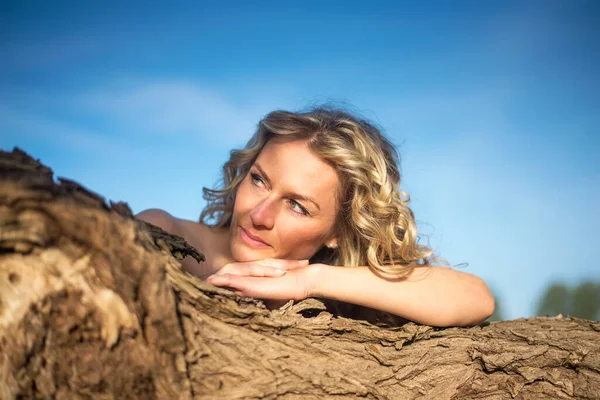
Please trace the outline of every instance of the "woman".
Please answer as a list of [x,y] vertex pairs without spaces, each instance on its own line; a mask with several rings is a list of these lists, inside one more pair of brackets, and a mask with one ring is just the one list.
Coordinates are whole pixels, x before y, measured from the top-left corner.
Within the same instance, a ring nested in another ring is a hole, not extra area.
[[409,196],[399,189],[400,179],[395,149],[374,126],[343,111],[326,108],[317,108],[303,113],[276,111],[269,114],[259,123],[258,130],[243,150],[234,150],[223,168],[223,184],[219,190],[204,189],[204,196],[208,203],[200,217],[200,223],[175,218],[162,210],[146,210],[138,217],[183,237],[206,256],[206,263],[200,264],[189,258],[183,261],[184,269],[214,285],[229,288],[239,294],[264,299],[278,304],[289,299],[299,300],[310,296],[327,298],[380,310],[420,323],[436,326],[468,325],[480,323],[494,312],[494,300],[485,283],[475,276],[448,268],[433,266],[433,252],[418,242],[414,215],[408,206]]

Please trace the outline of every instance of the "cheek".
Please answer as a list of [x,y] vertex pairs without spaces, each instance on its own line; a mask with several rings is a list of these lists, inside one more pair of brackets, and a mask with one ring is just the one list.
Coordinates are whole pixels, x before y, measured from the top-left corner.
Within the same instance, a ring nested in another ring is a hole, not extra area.
[[312,224],[305,221],[297,221],[294,223],[288,220],[286,224],[280,224],[280,229],[279,234],[281,241],[288,250],[292,251],[296,248],[309,249],[315,251],[319,248],[327,237],[329,230],[320,224]]
[[234,216],[245,211],[250,208],[249,204],[249,200],[248,185],[245,179],[238,188],[235,199],[233,213],[234,211]]

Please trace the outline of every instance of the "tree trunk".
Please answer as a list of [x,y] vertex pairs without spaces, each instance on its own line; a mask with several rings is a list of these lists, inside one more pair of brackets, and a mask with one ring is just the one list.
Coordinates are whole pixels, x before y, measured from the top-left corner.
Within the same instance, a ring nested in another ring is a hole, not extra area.
[[126,203],[106,204],[103,198],[66,179],[55,183],[51,171],[19,150],[0,154],[0,399],[33,398],[80,399],[149,398],[298,399],[345,398],[388,399],[468,399],[555,398],[600,399],[600,323],[572,318],[537,318],[498,322],[470,328],[437,329],[412,323],[389,327],[339,314],[346,308],[311,298],[270,312],[261,301],[237,296],[231,292],[207,284],[181,271],[177,258],[188,256],[203,257],[181,239],[134,219]]

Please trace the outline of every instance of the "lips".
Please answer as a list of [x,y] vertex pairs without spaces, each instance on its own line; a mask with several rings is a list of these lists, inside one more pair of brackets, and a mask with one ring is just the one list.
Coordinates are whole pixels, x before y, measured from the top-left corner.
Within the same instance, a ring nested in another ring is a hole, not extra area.
[[271,247],[271,246],[259,237],[252,234],[247,230],[242,227],[240,227],[240,234],[245,243],[246,243],[251,246],[254,247],[262,248]]

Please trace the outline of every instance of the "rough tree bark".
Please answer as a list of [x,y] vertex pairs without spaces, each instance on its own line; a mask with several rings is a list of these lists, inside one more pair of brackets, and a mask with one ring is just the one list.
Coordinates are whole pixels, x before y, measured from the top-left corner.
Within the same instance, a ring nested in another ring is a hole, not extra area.
[[468,328],[437,329],[412,323],[387,328],[338,314],[342,308],[312,298],[271,312],[258,300],[238,297],[231,292],[211,286],[181,271],[177,259],[187,255],[203,257],[182,240],[134,219],[125,203],[107,205],[103,198],[68,180],[53,181],[52,171],[18,150],[0,154],[0,398],[100,399],[131,398],[317,399],[326,398],[406,399],[600,398],[600,323],[572,318],[536,318],[494,323]]

